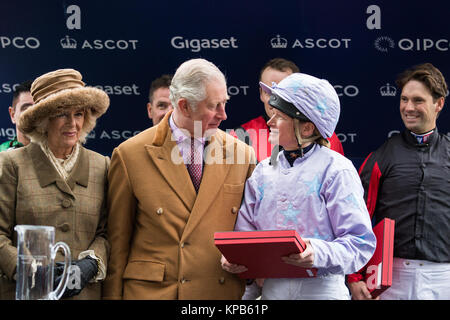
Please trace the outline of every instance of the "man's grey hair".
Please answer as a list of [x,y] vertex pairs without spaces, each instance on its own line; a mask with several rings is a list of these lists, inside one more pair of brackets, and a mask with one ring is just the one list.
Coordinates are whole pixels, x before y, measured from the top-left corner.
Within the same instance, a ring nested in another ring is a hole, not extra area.
[[185,98],[190,106],[195,110],[198,103],[206,99],[206,92],[205,88],[209,80],[222,80],[226,85],[226,80],[224,74],[212,63],[204,59],[191,59],[181,64],[173,77],[170,87],[170,95],[169,97],[174,107],[178,109],[178,102],[180,98]]

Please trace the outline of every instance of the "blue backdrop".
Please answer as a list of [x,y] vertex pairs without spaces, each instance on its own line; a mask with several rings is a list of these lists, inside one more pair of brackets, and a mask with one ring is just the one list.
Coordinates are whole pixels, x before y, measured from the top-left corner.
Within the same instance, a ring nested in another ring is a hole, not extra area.
[[[389,1],[211,1],[146,1],[138,0],[116,1],[47,0],[43,1],[4,0],[0,5],[0,140],[12,138],[14,133],[7,109],[11,102],[13,85],[55,69],[70,67],[80,71],[88,85],[102,87],[111,97],[110,109],[99,121],[86,146],[105,155],[111,155],[113,148],[126,139],[150,126],[151,122],[147,116],[148,88],[152,80],[164,73],[173,73],[182,62],[190,58],[201,57],[213,62],[226,74],[231,99],[227,107],[228,120],[222,123],[221,129],[233,128],[261,114],[264,105],[259,101],[258,78],[260,69],[270,58],[283,57],[294,61],[303,72],[327,79],[336,88],[341,100],[341,116],[336,131],[344,147],[346,155],[358,166],[368,153],[378,147],[392,133],[403,129],[398,109],[400,92],[395,88],[396,75],[411,65],[426,62],[434,63],[450,80],[449,37],[448,17],[450,12],[450,2],[429,0]],[[450,114],[447,103],[437,123],[440,132],[450,133]]]

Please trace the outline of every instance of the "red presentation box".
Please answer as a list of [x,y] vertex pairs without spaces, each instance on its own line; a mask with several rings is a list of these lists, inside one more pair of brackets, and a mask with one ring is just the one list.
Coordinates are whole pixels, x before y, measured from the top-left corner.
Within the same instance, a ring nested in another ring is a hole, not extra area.
[[229,262],[232,263],[246,266],[249,270],[239,274],[239,277],[246,279],[263,278],[307,278],[316,276],[317,269],[313,268],[303,268],[291,265],[282,261],[281,257],[296,253],[300,253],[304,251],[307,246],[295,230],[269,230],[271,231],[225,232],[216,232],[214,236],[215,244]]
[[377,240],[377,245],[373,256],[366,266],[366,274],[365,278],[366,284],[373,298],[378,296],[392,285],[393,252],[394,242],[395,221],[386,217],[376,225],[373,230]]

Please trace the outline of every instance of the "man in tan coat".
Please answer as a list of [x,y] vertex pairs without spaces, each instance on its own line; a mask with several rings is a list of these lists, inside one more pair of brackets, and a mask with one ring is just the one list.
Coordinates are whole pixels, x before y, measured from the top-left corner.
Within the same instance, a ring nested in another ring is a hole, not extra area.
[[170,89],[170,97],[175,111],[168,113],[160,123],[121,144],[113,152],[109,174],[108,206],[109,210],[108,233],[112,248],[107,278],[104,286],[103,295],[105,299],[240,299],[244,291],[243,281],[222,269],[220,263],[220,253],[214,244],[214,232],[233,230],[237,213],[241,203],[245,181],[251,174],[256,162],[254,152],[250,147],[218,129],[221,122],[226,119],[225,106],[228,99],[225,77],[215,65],[203,59],[193,59],[182,64],[174,75]]

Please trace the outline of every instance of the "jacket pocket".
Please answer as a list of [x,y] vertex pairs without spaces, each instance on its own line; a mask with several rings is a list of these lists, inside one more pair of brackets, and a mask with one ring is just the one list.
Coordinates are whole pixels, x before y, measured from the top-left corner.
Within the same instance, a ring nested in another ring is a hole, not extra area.
[[136,280],[151,281],[162,282],[164,278],[165,268],[165,264],[157,262],[149,261],[130,261],[127,266],[123,275],[123,279],[131,279]]
[[243,184],[224,184],[223,187],[224,192],[228,193],[232,193],[237,194],[242,193],[244,188],[245,183],[241,183]]

